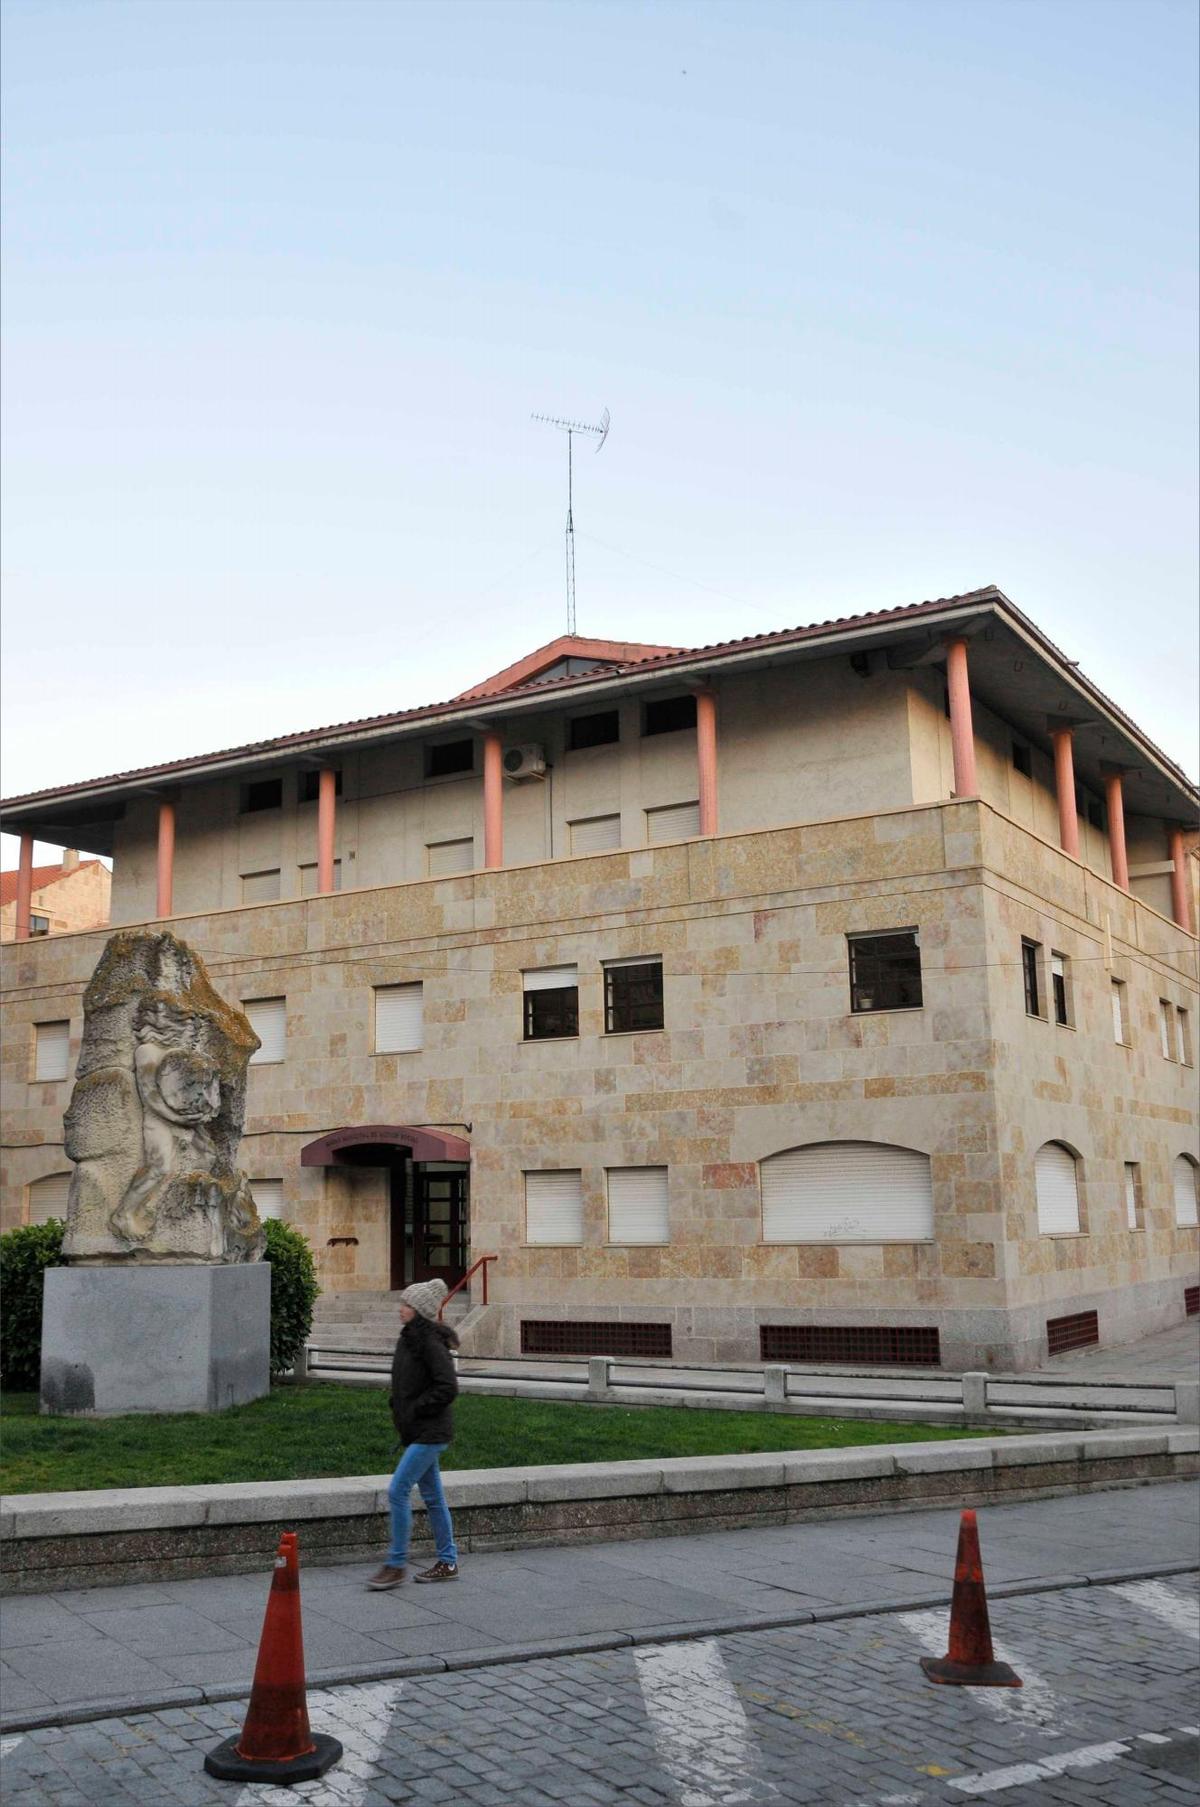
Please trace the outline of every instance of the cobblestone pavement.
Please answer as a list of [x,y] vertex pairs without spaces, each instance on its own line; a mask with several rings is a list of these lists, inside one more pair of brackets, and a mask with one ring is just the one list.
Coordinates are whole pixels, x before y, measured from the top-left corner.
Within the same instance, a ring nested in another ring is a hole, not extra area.
[[241,1725],[243,1704],[174,1709],[22,1734],[4,1740],[3,1807],[202,1807],[221,1800],[242,1807],[301,1800],[309,1807],[384,1807],[388,1803],[539,1807],[779,1807],[788,1802],[836,1807],[917,1807],[990,1798],[1013,1804],[1110,1803],[1115,1807],[1161,1807],[1200,1800],[1196,1679],[1200,1615],[1200,1576],[1039,1593],[992,1603],[998,1653],[1025,1678],[1021,1692],[935,1688],[918,1668],[921,1653],[945,1649],[946,1613],[898,1612],[774,1631],[657,1644],[329,1690],[309,1697],[313,1725],[343,1739],[347,1757],[327,1778],[290,1791],[217,1783],[202,1772],[202,1753]]

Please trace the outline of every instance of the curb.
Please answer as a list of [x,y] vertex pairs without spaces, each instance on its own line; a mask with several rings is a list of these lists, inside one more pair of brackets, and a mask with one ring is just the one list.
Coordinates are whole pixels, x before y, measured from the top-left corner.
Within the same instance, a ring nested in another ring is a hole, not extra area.
[[[499,1666],[655,1644],[744,1634],[949,1606],[948,1591],[823,1609],[683,1622],[636,1629],[451,1652],[439,1657],[408,1658],[315,1670],[306,1675],[309,1690]],[[5,1735],[158,1711],[173,1707],[195,1707],[249,1699],[248,1686],[226,1687],[183,1686],[146,1697],[112,1697],[71,1706],[0,1715],[0,1733]],[[1196,1559],[1001,1584],[989,1589],[989,1598],[997,1599],[1197,1573]]]

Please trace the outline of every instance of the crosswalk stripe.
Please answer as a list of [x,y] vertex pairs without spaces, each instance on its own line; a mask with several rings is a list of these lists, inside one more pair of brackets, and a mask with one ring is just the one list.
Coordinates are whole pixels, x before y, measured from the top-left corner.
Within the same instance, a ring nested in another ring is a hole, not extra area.
[[[404,1686],[402,1681],[395,1680],[352,1687],[316,1691],[309,1696],[309,1714],[313,1729],[333,1735],[343,1743],[345,1753],[339,1764],[323,1778],[294,1786],[286,1792],[311,1807],[360,1807],[371,1785],[373,1770],[391,1725],[394,1710]],[[280,1807],[281,1789],[275,1784],[255,1783],[244,1786],[236,1798],[235,1807]]]
[[1147,1580],[1138,1582],[1115,1584],[1109,1590],[1191,1639],[1200,1641],[1200,1603],[1172,1589],[1160,1581]]
[[[1023,1680],[1021,1690],[991,1688],[970,1690],[971,1694],[999,1717],[1047,1732],[1058,1733],[1071,1722],[1064,1714],[1059,1700],[1050,1685],[1029,1663],[1021,1653],[993,1638],[996,1659],[1009,1664]],[[898,1617],[932,1656],[942,1656],[946,1653],[948,1638],[948,1615],[943,1609],[901,1613]]]
[[638,1648],[634,1653],[643,1696],[659,1756],[681,1791],[681,1807],[734,1807],[735,1803],[761,1802],[778,1795],[773,1785],[755,1776],[757,1756],[749,1724],[714,1639]]

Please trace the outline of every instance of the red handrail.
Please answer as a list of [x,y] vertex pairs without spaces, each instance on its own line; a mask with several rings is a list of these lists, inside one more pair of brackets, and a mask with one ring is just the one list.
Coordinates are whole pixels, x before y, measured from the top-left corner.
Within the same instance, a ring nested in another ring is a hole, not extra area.
[[476,1271],[482,1269],[482,1297],[480,1302],[486,1306],[488,1302],[488,1275],[487,1264],[500,1258],[494,1254],[480,1256],[456,1284],[448,1292],[438,1312],[439,1322],[448,1303],[459,1291],[465,1288]]

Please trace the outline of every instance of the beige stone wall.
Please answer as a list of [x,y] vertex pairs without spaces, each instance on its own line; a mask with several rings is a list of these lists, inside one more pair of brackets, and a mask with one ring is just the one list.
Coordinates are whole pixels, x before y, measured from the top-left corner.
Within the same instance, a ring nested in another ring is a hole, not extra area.
[[[97,860],[67,872],[51,884],[36,888],[31,895],[31,912],[49,918],[51,934],[79,931],[107,924],[109,920],[112,872]],[[16,940],[16,900],[0,907],[0,943]]]

